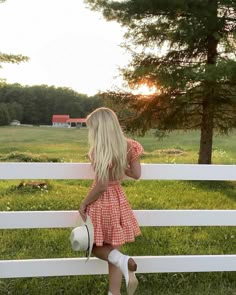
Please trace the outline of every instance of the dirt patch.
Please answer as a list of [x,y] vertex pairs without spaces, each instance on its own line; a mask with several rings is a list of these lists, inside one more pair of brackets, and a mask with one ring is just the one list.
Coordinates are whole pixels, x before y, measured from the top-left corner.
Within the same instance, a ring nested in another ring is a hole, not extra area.
[[26,188],[24,187],[29,187],[37,189],[43,188],[47,188],[48,186],[49,185],[45,182],[34,181],[28,182],[23,182],[23,181],[16,187],[19,189],[23,187]]
[[185,152],[183,150],[179,149],[163,149],[161,150],[156,150],[155,152],[163,154],[168,154],[172,155],[173,153],[173,155],[180,154],[184,154]]
[[186,152],[180,149],[176,149],[172,148],[173,149],[161,149],[155,150],[149,153],[147,152],[144,153],[144,155],[148,155],[147,156],[159,154],[160,156],[160,154],[163,155],[181,155],[186,153]]

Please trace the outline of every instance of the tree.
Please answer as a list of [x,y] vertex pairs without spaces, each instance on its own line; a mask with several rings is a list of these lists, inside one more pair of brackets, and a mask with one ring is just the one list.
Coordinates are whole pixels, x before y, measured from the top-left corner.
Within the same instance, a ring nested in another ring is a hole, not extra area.
[[[29,59],[29,58],[25,56],[19,54],[19,55],[8,54],[0,52],[0,68],[2,68],[2,63],[14,63],[19,64],[21,62],[30,60]],[[5,79],[0,78],[0,85],[5,83]],[[5,2],[7,0],[0,0],[0,4]]]
[[[17,55],[2,53],[0,51],[0,68],[2,68],[2,63],[14,63],[19,64],[21,62],[30,60],[29,59],[29,58],[25,56],[21,55]],[[0,79],[0,84],[1,84],[5,83],[5,79],[1,78]]]
[[[128,29],[125,35],[125,46],[132,54],[132,60],[126,69],[122,71],[125,78],[131,86],[144,83],[158,88],[160,92],[149,97],[136,96],[126,92],[110,92],[106,94],[114,100],[127,105],[135,111],[135,115],[127,121],[131,130],[140,130],[144,132],[152,127],[168,131],[179,128],[190,129],[201,129],[201,134],[198,164],[211,164],[212,156],[213,132],[217,131],[226,133],[236,126],[236,63],[235,59],[236,45],[236,0],[173,0],[169,1],[163,0],[130,0],[126,1],[94,0],[86,0],[92,10],[101,11],[108,21],[115,20]],[[165,47],[166,51],[160,53],[160,49]]]
[[10,123],[10,118],[7,105],[8,104],[0,103],[0,126],[7,125]]
[[[18,64],[22,62],[30,60],[29,59],[29,57],[21,55],[22,54],[16,55],[12,54],[8,54],[0,52],[0,68],[2,68],[2,63],[14,63]],[[1,78],[0,79],[0,85],[1,85],[5,83],[5,79]],[[0,1],[0,3],[3,2],[5,1]]]
[[10,121],[15,120],[21,121],[23,117],[23,109],[22,105],[18,104],[20,103],[12,102],[14,103],[9,103],[7,104],[8,110]]

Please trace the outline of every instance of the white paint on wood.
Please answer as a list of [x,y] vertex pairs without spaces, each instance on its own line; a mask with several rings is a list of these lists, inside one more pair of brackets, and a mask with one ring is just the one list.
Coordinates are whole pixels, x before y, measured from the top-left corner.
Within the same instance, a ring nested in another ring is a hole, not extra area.
[[0,163],[0,179],[90,179],[94,178],[94,174],[91,165],[88,163]]
[[[58,258],[56,259],[43,259],[21,260],[0,260],[0,278],[39,277],[84,275],[89,275],[108,274],[107,262],[92,257],[87,263],[85,258]],[[137,273],[168,273],[172,272],[176,273],[187,272],[211,272],[232,271],[236,271],[236,255],[186,255],[184,256],[138,256],[134,258],[138,265]]]
[[141,226],[236,226],[236,210],[134,210],[135,215],[138,221]]
[[236,180],[236,165],[206,165],[200,164],[202,165],[196,164],[144,164],[142,167],[142,179],[151,179],[186,180]]
[[[94,174],[93,169],[89,163],[0,163],[0,179],[94,179]],[[164,179],[181,180],[236,180],[236,165],[208,165],[186,164],[142,164],[142,174],[141,179],[146,180]]]
[[[236,210],[133,210],[140,226],[236,226]],[[78,211],[18,211],[8,212],[4,211],[0,213],[0,229],[9,229],[32,228],[65,228],[78,226],[81,221]]]

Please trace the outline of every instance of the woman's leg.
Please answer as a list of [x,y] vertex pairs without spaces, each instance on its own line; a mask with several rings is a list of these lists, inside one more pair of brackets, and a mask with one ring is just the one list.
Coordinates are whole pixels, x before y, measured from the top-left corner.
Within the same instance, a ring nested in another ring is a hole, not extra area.
[[115,266],[109,262],[108,261],[109,273],[109,290],[112,294],[113,295],[120,295],[120,292],[122,280],[122,274],[119,268]]
[[[120,292],[122,280],[122,274],[119,268],[108,262],[109,276],[109,290],[112,294],[113,295],[120,295]],[[100,246],[94,246],[93,249],[93,254],[97,257],[103,260],[108,261],[108,256],[112,250],[116,249],[118,250],[121,248],[119,247],[114,247],[110,245],[106,244],[108,245]]]
[[108,256],[113,249],[114,249],[116,248],[108,244],[106,244],[102,246],[98,246],[94,245],[92,251],[93,254],[97,257],[103,260],[108,261]]
[[[92,252],[95,256],[103,260],[108,261],[108,257],[111,251],[115,249],[120,250],[120,247],[115,247],[108,244],[107,244],[103,246],[96,246],[94,245]],[[129,270],[134,271],[136,271],[136,268],[137,266],[133,259],[132,258],[128,260],[128,266]]]
[[135,275],[135,271],[137,270],[137,265],[134,260],[134,259],[128,256],[123,254],[117,249],[113,249],[108,256],[108,261],[119,268],[124,276],[128,295],[133,295],[138,285],[138,281]]

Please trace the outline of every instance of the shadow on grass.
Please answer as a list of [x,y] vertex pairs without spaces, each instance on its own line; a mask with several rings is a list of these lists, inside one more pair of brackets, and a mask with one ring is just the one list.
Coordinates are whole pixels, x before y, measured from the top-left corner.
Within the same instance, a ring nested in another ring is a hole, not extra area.
[[193,183],[192,184],[199,189],[206,191],[213,192],[219,191],[223,192],[224,195],[228,197],[234,201],[236,201],[236,180],[235,182],[229,181],[189,181],[189,183]]

